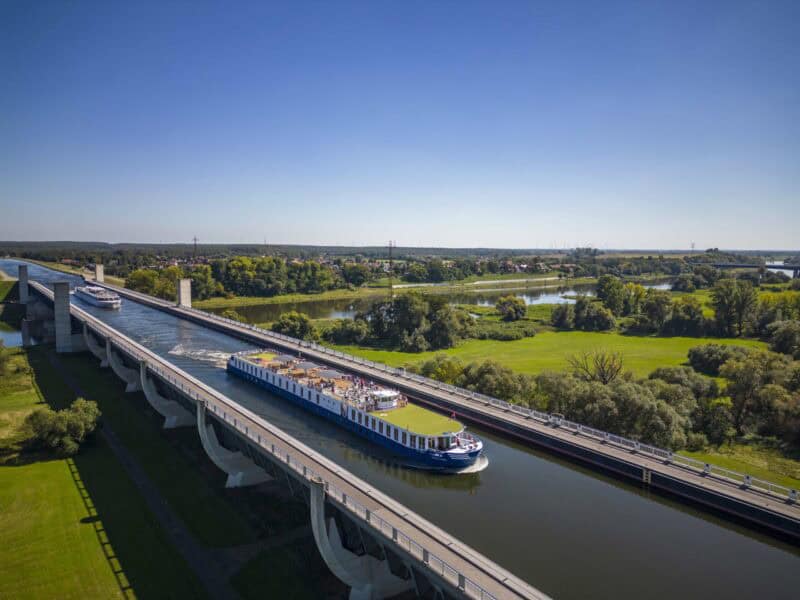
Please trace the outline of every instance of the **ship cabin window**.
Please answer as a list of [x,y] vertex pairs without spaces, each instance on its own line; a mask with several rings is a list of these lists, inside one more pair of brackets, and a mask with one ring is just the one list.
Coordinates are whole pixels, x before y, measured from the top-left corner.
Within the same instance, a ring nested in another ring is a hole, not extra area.
[[319,404],[320,400],[319,393],[317,393],[316,396],[316,403]]
[[355,420],[355,410],[351,408],[350,412],[351,420]]
[[375,430],[376,426],[376,422],[374,417],[371,417],[370,420],[370,428],[373,430]]
[[361,424],[362,424],[362,417],[363,417],[362,413],[359,412],[358,415],[358,423]]
[[398,439],[398,430],[395,428],[393,428],[393,438],[396,442]]
[[411,435],[410,438],[410,445],[412,448],[416,448],[417,446],[417,436],[415,435]]
[[293,393],[296,393],[296,384],[293,383],[292,385],[292,389]]
[[384,425],[382,421],[379,421],[378,424],[378,430],[380,434],[383,434],[384,432]]
[[401,436],[401,443],[404,445],[406,445],[407,441],[407,435],[404,431]]

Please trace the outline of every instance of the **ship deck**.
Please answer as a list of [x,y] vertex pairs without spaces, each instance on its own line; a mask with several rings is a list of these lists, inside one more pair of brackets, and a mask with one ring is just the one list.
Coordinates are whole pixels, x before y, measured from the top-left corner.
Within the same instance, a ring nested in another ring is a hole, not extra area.
[[410,403],[405,406],[386,410],[373,411],[370,414],[400,428],[405,429],[414,434],[432,436],[446,434],[450,434],[461,431],[463,427],[459,422],[422,407]]

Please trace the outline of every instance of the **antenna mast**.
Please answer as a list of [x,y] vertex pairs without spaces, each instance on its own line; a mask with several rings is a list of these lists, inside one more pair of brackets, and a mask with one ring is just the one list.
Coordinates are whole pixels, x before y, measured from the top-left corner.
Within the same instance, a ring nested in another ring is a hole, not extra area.
[[197,245],[198,239],[195,235],[192,240],[194,245],[193,250],[193,260],[196,260],[197,250]]

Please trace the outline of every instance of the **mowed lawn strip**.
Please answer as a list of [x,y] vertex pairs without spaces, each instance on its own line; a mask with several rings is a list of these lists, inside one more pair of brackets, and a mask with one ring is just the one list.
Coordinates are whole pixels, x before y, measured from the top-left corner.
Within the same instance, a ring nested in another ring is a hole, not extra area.
[[19,454],[21,434],[19,427],[26,414],[44,405],[67,406],[75,397],[44,356],[50,349],[40,347],[28,350],[10,349],[12,360],[19,369],[10,370],[0,377],[0,450],[0,527],[3,542],[0,546],[0,598],[31,599],[57,598],[62,599],[105,598],[137,597],[204,598],[203,589],[180,556],[169,543],[135,487],[111,452],[100,439],[86,445],[74,459],[57,458],[42,454]]
[[581,352],[602,349],[622,353],[626,369],[641,377],[645,376],[658,367],[679,365],[686,362],[688,351],[691,347],[707,343],[732,344],[758,348],[767,348],[763,342],[749,339],[631,336],[609,333],[571,331],[567,332],[542,332],[533,337],[514,341],[468,340],[457,346],[446,350],[414,353],[349,346],[334,346],[338,350],[395,367],[421,362],[441,353],[458,357],[466,363],[490,359],[521,373],[534,374],[547,370],[561,371],[569,367],[568,357]]
[[[211,468],[215,481],[206,481],[197,466],[208,462],[200,443],[196,428],[192,427],[166,432],[161,429],[164,419],[152,412],[142,393],[126,394],[123,385],[110,369],[100,371],[98,362],[88,354],[61,356],[61,361],[66,365],[89,399],[97,402],[105,419],[159,489],[164,498],[201,543],[216,547],[234,546],[254,541],[255,535],[243,518],[224,497],[224,472]],[[191,461],[168,441],[168,436],[182,436],[182,441],[192,448],[196,461]]]
[[413,404],[409,404],[404,407],[382,411],[375,411],[370,414],[402,429],[406,429],[413,433],[424,435],[438,435],[444,433],[457,432],[463,429],[459,422],[434,412]]

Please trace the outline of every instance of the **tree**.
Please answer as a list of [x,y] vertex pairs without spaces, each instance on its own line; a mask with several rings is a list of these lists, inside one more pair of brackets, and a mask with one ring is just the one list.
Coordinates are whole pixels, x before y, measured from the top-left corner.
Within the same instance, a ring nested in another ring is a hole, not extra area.
[[797,359],[800,359],[800,321],[796,320],[774,322],[767,327],[767,332],[771,350],[792,356]]
[[752,284],[748,281],[729,279],[720,279],[711,290],[711,297],[717,323],[720,330],[724,335],[742,335],[745,322],[752,316],[757,304],[757,294]]
[[655,331],[660,331],[669,317],[672,307],[672,303],[669,293],[662,291],[653,289],[649,289],[645,296],[642,307],[642,311]]
[[211,267],[208,265],[196,265],[189,274],[192,281],[191,288],[193,298],[199,300],[206,299],[212,296],[217,295],[222,293],[222,286],[213,279]]
[[567,362],[571,366],[575,376],[588,381],[597,381],[605,385],[610,383],[618,378],[623,371],[624,365],[623,356],[619,353],[611,352],[603,350],[597,350],[590,352],[585,352],[567,357]]
[[597,298],[602,301],[603,305],[611,311],[614,316],[622,316],[625,305],[625,289],[620,279],[611,275],[603,275],[598,279],[597,294]]
[[554,307],[551,314],[551,322],[554,327],[561,329],[573,329],[575,325],[575,311],[572,304],[564,303]]
[[603,331],[611,329],[615,326],[615,321],[613,315],[608,309],[585,296],[580,296],[576,301],[574,308],[574,322],[577,329],[588,331]]
[[527,312],[527,308],[525,303],[522,299],[512,295],[508,295],[499,298],[495,306],[496,309],[501,316],[501,319],[505,321],[515,321],[523,318]]
[[316,339],[317,335],[314,327],[307,315],[293,311],[282,313],[276,322],[272,324],[271,330],[297,339]]
[[125,280],[125,287],[149,295],[153,295],[158,277],[158,271],[147,269],[138,269],[131,272]]
[[764,387],[770,384],[784,382],[789,371],[790,359],[783,355],[765,351],[759,351],[750,353],[740,360],[732,359],[723,364],[719,374],[729,381],[726,390],[732,401],[733,424],[738,434],[744,433],[746,429],[751,429],[758,425],[755,415],[763,399],[761,395]]
[[626,283],[624,287],[624,303],[623,314],[628,315],[636,315],[641,312],[643,304],[647,291],[645,287],[640,284],[634,283]]
[[667,334],[676,335],[698,336],[704,332],[705,326],[705,319],[701,305],[698,299],[692,296],[685,296],[677,299],[672,305],[672,313],[670,318],[666,321],[662,327],[662,331]]
[[721,366],[729,360],[733,359],[740,360],[744,359],[751,351],[750,349],[742,346],[732,345],[708,344],[691,347],[688,352],[688,356],[689,362],[693,369],[701,373],[712,376],[719,375]]
[[367,265],[360,263],[347,263],[342,266],[341,272],[344,281],[353,286],[360,287],[370,279],[371,271]]
[[335,344],[363,344],[369,336],[369,325],[364,319],[338,319],[328,328],[323,332],[323,336],[326,340]]
[[437,354],[437,355],[418,366],[416,370],[423,376],[450,384],[455,384],[464,370],[464,365],[460,359],[444,354]]
[[30,444],[52,451],[63,456],[74,455],[85,440],[95,429],[100,416],[100,412],[95,402],[79,398],[68,408],[57,412],[49,408],[41,408],[28,415],[25,420],[25,425],[31,433]]

